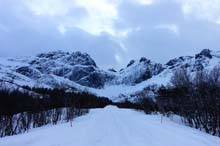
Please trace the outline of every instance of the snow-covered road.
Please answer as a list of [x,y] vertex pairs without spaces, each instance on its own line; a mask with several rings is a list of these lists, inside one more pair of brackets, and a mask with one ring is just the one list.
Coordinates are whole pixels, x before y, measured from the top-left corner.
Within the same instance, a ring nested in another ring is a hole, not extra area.
[[97,109],[91,110],[89,114],[85,116],[75,119],[71,128],[69,123],[61,124],[54,126],[48,126],[32,130],[28,133],[23,134],[15,136],[0,138],[0,146],[220,146],[220,138],[212,136],[191,128],[178,124],[173,122],[168,119],[164,119],[162,124],[160,120],[160,116],[154,115],[146,115],[140,112],[135,111],[126,109],[119,109],[113,106],[109,106],[103,109]]

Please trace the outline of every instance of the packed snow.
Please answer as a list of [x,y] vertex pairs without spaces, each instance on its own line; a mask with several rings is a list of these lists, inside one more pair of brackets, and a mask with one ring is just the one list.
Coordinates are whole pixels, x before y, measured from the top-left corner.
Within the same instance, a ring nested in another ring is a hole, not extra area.
[[103,109],[95,109],[91,110],[89,114],[78,118],[73,121],[73,125],[71,128],[70,123],[59,124],[55,126],[50,126],[50,125],[43,127],[34,129],[24,134],[2,138],[0,140],[0,146],[147,146],[145,145],[154,146],[219,146],[220,142],[220,138],[212,136],[207,134],[191,128],[172,121],[170,119],[164,118],[162,124],[160,115],[146,115],[143,113],[131,110],[132,109],[119,109],[113,106],[108,106]]

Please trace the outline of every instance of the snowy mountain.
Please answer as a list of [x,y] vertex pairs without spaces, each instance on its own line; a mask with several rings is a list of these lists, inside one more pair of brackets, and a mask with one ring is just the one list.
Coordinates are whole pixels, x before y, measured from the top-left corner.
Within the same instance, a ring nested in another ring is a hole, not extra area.
[[212,51],[208,49],[204,49],[199,53],[193,56],[182,56],[171,60],[164,64],[157,63],[143,57],[139,60],[131,60],[125,68],[119,71],[115,71],[114,69],[107,70],[100,69],[92,58],[87,53],[75,52],[71,53],[60,51],[51,52],[47,53],[43,53],[33,57],[7,58],[0,58],[0,79],[1,87],[10,87],[10,86],[22,88],[22,86],[53,88],[59,88],[70,89],[74,91],[86,91],[115,100],[122,100],[127,97],[132,100],[130,95],[134,95],[150,85],[164,85],[168,84],[173,72],[181,67],[188,68],[192,73],[199,70],[212,68],[220,63],[220,51]]

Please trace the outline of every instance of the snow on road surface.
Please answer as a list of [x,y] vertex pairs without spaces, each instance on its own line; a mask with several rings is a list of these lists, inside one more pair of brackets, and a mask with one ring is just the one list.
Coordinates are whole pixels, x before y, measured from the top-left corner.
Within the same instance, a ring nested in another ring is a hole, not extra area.
[[91,110],[89,114],[85,116],[80,117],[74,120],[73,127],[70,127],[70,123],[60,124],[53,126],[47,126],[40,128],[33,129],[29,133],[13,136],[2,138],[0,140],[0,146],[220,146],[220,138],[212,136],[186,126],[178,124],[173,122],[168,119],[164,119],[162,124],[160,120],[160,116],[156,115],[146,115],[140,112],[135,111],[128,109],[119,109],[112,106],[108,106],[103,109],[95,109]]

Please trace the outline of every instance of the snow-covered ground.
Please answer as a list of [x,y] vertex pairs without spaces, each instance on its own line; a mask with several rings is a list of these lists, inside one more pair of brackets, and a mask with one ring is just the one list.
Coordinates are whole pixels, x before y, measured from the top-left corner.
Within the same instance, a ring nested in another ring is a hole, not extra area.
[[95,109],[91,110],[89,114],[85,116],[77,118],[73,122],[73,127],[70,126],[70,123],[61,124],[54,126],[48,126],[34,129],[27,133],[20,135],[13,136],[2,138],[0,140],[0,146],[220,146],[220,138],[209,135],[186,126],[173,122],[168,119],[164,119],[161,124],[160,116],[154,115],[146,115],[140,112],[135,111],[128,109],[119,109],[113,106],[109,106],[103,109]]
[[[144,88],[154,85],[156,85],[159,87],[162,85],[168,85],[170,81],[170,79],[172,75],[172,73],[168,71],[165,71],[160,74],[161,75],[154,76],[151,78],[147,80],[133,86],[129,85],[122,84],[116,85],[112,85],[106,86],[102,89],[87,88],[87,92],[88,91],[97,95],[98,96],[104,97],[108,97],[109,99],[113,101],[118,102],[125,100],[125,98],[119,98],[121,94],[122,95],[129,97],[129,96],[138,92],[143,91]],[[132,101],[134,100],[129,100]]]

